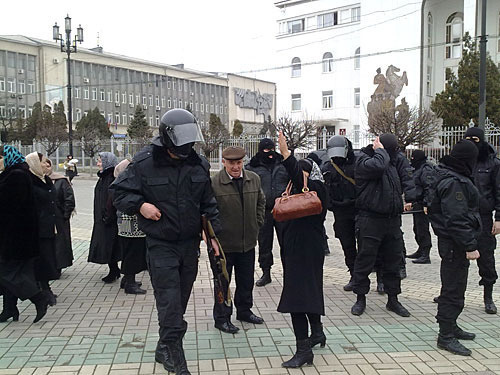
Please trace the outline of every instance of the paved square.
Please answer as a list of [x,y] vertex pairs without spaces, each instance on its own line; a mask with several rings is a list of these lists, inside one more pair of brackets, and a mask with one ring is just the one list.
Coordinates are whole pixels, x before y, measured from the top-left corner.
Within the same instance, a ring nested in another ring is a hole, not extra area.
[[[236,335],[224,334],[213,327],[212,308],[212,287],[206,254],[202,251],[198,275],[186,315],[189,326],[184,346],[192,374],[215,375],[332,374],[500,374],[500,319],[498,315],[487,315],[484,311],[477,267],[473,261],[470,270],[466,307],[460,319],[461,326],[478,334],[475,341],[465,344],[474,351],[472,357],[466,358],[453,355],[435,348],[437,325],[434,318],[436,306],[431,299],[439,293],[439,260],[435,245],[431,253],[432,265],[408,265],[408,278],[404,280],[401,300],[413,315],[409,318],[401,318],[385,310],[386,297],[371,292],[367,297],[367,309],[362,317],[350,315],[350,308],[356,297],[341,288],[349,280],[339,242],[334,237],[332,227],[333,218],[330,212],[327,224],[331,254],[325,261],[324,287],[326,311],[323,321],[327,335],[327,347],[314,349],[314,366],[295,370],[281,369],[281,362],[292,354],[295,343],[289,316],[275,312],[282,286],[282,272],[279,258],[275,258],[272,283],[263,288],[254,288],[254,312],[265,319],[265,325],[259,326],[233,321],[242,330]],[[86,263],[92,224],[92,203],[95,180],[76,178],[74,182],[78,212],[72,221],[72,227],[75,264],[64,272],[60,280],[54,282],[52,288],[58,296],[58,302],[41,322],[33,325],[34,308],[28,301],[19,304],[21,314],[19,322],[0,323],[0,374],[40,375],[45,374],[69,375],[134,374],[167,374],[162,366],[154,363],[154,352],[158,335],[157,317],[151,284],[147,272],[138,276],[148,294],[140,296],[125,295],[118,282],[110,285],[101,281],[108,267]],[[411,228],[412,217],[404,216],[404,227],[407,250],[412,253],[416,247]],[[493,295],[500,305],[500,294],[498,288]],[[261,275],[257,267],[256,278]]]

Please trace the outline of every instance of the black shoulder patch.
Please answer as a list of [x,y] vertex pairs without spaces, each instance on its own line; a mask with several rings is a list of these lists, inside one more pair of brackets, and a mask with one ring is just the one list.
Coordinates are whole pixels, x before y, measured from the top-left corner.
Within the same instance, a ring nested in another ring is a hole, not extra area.
[[457,201],[462,201],[464,200],[464,196],[462,192],[456,192],[455,197]]

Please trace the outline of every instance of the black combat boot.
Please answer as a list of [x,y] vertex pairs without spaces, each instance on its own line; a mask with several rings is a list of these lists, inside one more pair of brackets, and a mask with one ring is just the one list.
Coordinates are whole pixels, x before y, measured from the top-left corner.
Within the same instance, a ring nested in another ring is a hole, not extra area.
[[426,249],[423,249],[419,258],[413,260],[412,262],[415,264],[429,264],[431,263],[430,256],[430,248]]
[[358,316],[362,315],[364,312],[366,308],[366,296],[362,294],[358,294],[356,303],[352,306],[351,311],[352,314]]
[[413,253],[409,255],[406,255],[406,258],[413,259],[417,259],[421,257],[422,255],[422,251],[420,247],[419,247],[416,252]]
[[34,304],[35,304],[37,314],[33,322],[33,323],[37,323],[39,321],[46,315],[48,306],[49,306],[49,302],[47,297],[45,293],[41,291],[34,296],[30,298],[30,301]]
[[474,333],[469,332],[465,331],[462,329],[455,323],[453,326],[453,333],[455,338],[459,340],[474,340],[476,336]]
[[351,273],[351,274],[349,282],[345,285],[344,284],[343,290],[346,291],[352,291],[354,287],[354,282],[352,272]]
[[471,351],[461,344],[455,336],[453,330],[453,323],[444,323],[440,322],[439,325],[440,328],[437,343],[438,348],[449,351],[454,354],[465,356],[471,356]]
[[381,271],[377,271],[376,273],[377,279],[377,289],[376,287],[378,294],[379,294],[383,295],[384,293],[385,295],[385,291],[383,282],[382,273]]
[[5,322],[9,319],[12,318],[13,321],[19,321],[19,312],[17,306],[17,297],[11,294],[10,292],[4,291],[3,300],[3,310],[0,314],[0,322]]
[[301,367],[305,364],[312,365],[314,356],[312,351],[311,346],[309,339],[303,340],[296,340],[296,345],[297,349],[296,352],[291,359],[287,361],[282,363],[282,367],[287,368],[297,368]]
[[484,285],[484,296],[485,312],[489,314],[497,314],[497,308],[495,305],[492,297],[493,285]]
[[309,337],[311,348],[312,348],[318,344],[320,344],[321,348],[325,347],[326,343],[326,337],[323,330],[323,326],[322,323],[313,323],[315,324],[311,324],[311,336]]
[[264,286],[268,284],[272,281],[270,273],[270,269],[265,269],[264,268],[262,277],[256,282],[256,286],[260,287]]
[[409,311],[398,301],[397,295],[389,295],[388,297],[388,301],[386,305],[387,310],[391,311],[402,317],[408,317],[411,315]]
[[163,364],[164,369],[169,372],[174,372],[174,366],[169,354],[168,349],[166,344],[159,341],[158,342],[155,353],[155,358],[156,362]]
[[182,345],[182,338],[174,342],[167,342],[167,349],[172,361],[174,369],[176,375],[191,375],[188,369]]

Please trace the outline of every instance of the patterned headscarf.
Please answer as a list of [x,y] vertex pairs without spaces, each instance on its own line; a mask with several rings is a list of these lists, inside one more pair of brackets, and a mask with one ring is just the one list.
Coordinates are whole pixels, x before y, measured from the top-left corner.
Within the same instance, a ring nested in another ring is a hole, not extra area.
[[113,153],[109,152],[101,152],[99,155],[101,159],[102,165],[102,170],[104,171],[110,168],[111,168],[115,167],[118,163],[118,159],[117,158]]
[[30,171],[41,180],[46,183],[45,176],[41,162],[39,154],[36,152],[35,152],[28,154],[26,157],[26,161],[29,166]]
[[3,164],[4,162],[4,168],[6,169],[9,167],[25,162],[25,158],[20,151],[16,148],[12,146],[8,145],[4,145],[2,154],[4,159]]

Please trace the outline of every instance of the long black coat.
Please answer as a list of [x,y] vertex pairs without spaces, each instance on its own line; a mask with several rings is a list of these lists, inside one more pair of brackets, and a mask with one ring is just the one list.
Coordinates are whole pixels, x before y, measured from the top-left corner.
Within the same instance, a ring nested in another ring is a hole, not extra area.
[[71,237],[70,220],[73,211],[75,207],[75,200],[73,188],[67,178],[60,178],[53,181],[57,196],[56,205],[56,226],[57,230],[56,241],[56,255],[57,267],[59,270],[70,266],[73,264],[73,254]]
[[115,168],[109,168],[98,173],[99,179],[95,187],[94,194],[94,207],[93,212],[94,218],[94,222],[88,259],[88,262],[100,264],[107,264],[111,262],[118,262],[121,258],[121,253],[118,240],[118,232],[116,210],[112,203],[112,196],[108,188],[114,180],[113,172]]
[[[308,186],[311,191],[316,191],[322,203],[323,209],[321,214],[288,221],[284,223],[282,252],[281,256],[284,272],[284,279],[282,295],[278,307],[278,311],[284,313],[312,313],[324,315],[323,279],[324,247],[323,227],[328,205],[328,196],[326,188],[321,181],[308,179]],[[302,173],[294,156],[290,156],[283,163],[294,185],[296,192],[302,190],[303,184]]]
[[38,256],[39,251],[38,230],[38,218],[33,195],[33,184],[27,163],[21,163],[8,168],[4,172],[0,173],[0,258],[5,261],[16,260],[27,260]]
[[31,174],[33,185],[33,189],[35,205],[38,217],[40,255],[35,264],[35,273],[36,279],[41,281],[48,280],[54,280],[60,278],[60,273],[57,268],[55,244],[56,232],[56,192],[51,179],[46,176],[44,182],[39,178],[33,174]]

